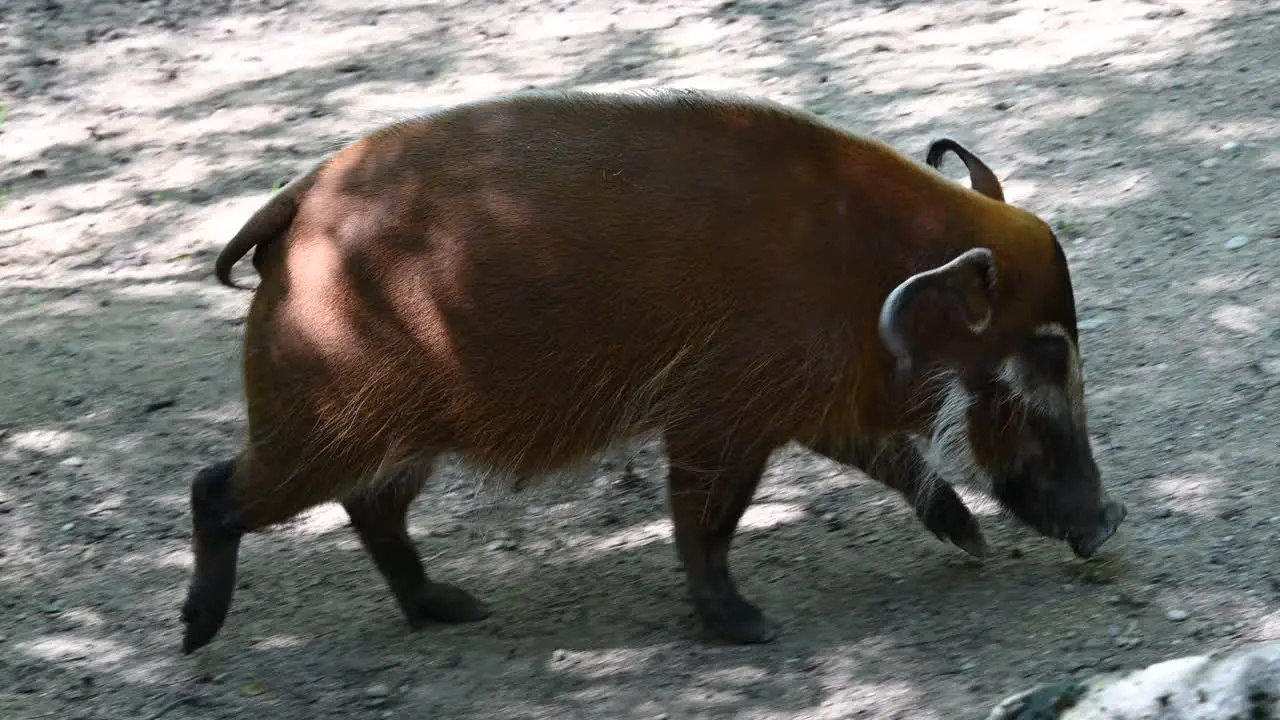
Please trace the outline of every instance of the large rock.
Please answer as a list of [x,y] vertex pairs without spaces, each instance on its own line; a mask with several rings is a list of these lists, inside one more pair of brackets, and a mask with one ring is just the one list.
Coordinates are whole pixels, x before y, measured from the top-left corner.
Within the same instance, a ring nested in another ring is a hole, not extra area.
[[990,720],[1280,720],[1280,642],[1271,642],[1226,653],[1183,657],[1162,662],[1135,670],[1099,675],[1080,681],[1068,681],[1039,687],[1007,698],[987,716]]

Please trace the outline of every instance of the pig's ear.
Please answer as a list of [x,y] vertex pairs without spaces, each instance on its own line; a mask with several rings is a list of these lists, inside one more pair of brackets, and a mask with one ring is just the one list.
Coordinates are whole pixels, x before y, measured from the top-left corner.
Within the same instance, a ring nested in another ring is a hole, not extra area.
[[910,276],[890,292],[883,303],[879,319],[879,335],[897,362],[900,378],[905,379],[912,371],[916,354],[908,332],[908,314],[928,309],[921,307],[925,291],[932,290],[936,292],[936,302],[950,303],[960,311],[968,331],[975,336],[985,332],[992,319],[997,270],[992,252],[986,248],[974,248],[963,253],[945,264]]
[[936,169],[940,169],[943,158],[948,151],[953,152],[962,160],[969,172],[971,185],[974,190],[995,200],[1005,202],[1002,187],[994,172],[979,157],[956,140],[948,137],[934,139],[927,152],[926,163]]

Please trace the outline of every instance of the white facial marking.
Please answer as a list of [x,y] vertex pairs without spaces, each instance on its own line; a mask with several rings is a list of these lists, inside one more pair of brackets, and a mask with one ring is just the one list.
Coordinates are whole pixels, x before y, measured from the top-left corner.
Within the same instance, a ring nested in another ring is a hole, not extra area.
[[968,411],[975,399],[963,386],[957,374],[951,373],[940,393],[941,398],[929,437],[917,436],[915,442],[921,455],[932,470],[946,481],[966,484],[986,493],[991,492],[993,484],[991,476],[979,465],[972,449],[968,429]]
[[1033,334],[1043,337],[1058,337],[1064,340],[1068,347],[1067,375],[1065,387],[1037,382],[1022,355],[1013,355],[1003,361],[997,371],[997,378],[1010,389],[1017,398],[1039,413],[1061,417],[1071,415],[1078,423],[1084,419],[1083,387],[1084,377],[1077,347],[1060,324],[1052,323],[1038,326]]

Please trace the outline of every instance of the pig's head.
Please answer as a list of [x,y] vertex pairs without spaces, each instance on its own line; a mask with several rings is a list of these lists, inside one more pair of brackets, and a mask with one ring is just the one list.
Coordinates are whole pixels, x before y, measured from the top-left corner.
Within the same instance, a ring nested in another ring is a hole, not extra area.
[[[1090,558],[1114,533],[1128,512],[1105,493],[1089,440],[1073,292],[1065,257],[1048,224],[1021,210],[988,206],[973,235],[990,235],[999,254],[984,246],[968,250],[937,266],[905,278],[884,300],[879,319],[880,336],[898,365],[898,382],[926,400],[917,422],[917,438],[926,462],[940,475],[975,481],[1010,513],[1043,535],[1067,541],[1077,557]],[[953,140],[941,139],[930,148],[928,163],[937,168],[945,151],[955,151],[968,165],[975,191],[1002,203],[1000,184],[984,163]]]
[[1000,273],[990,249],[973,249],[936,268],[912,276],[897,287],[884,302],[880,319],[880,335],[898,361],[899,381],[926,397],[918,439],[924,459],[937,474],[976,483],[1010,513],[1045,536],[1067,541],[1075,554],[1088,559],[1110,538],[1127,514],[1124,505],[1107,497],[1090,444],[1084,400],[1084,379],[1065,259],[1054,240],[1057,283],[1049,283],[1013,296],[1001,291]]
[[1090,445],[1083,396],[1083,374],[1076,341],[1065,327],[1052,322],[1037,327],[1016,351],[1004,357],[995,367],[972,375],[963,385],[972,398],[966,410],[967,436],[975,463],[990,482],[990,493],[1015,516],[1044,535],[1068,541],[1075,555],[1086,559],[1094,554],[1112,535],[1127,514],[1123,504],[1107,498]]

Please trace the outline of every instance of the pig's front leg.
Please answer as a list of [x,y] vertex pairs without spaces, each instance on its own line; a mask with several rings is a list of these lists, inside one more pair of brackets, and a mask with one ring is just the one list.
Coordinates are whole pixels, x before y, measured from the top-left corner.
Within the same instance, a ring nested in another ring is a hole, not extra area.
[[986,555],[986,544],[980,526],[951,485],[932,472],[914,446],[906,439],[895,438],[876,446],[866,443],[840,443],[821,441],[808,444],[809,449],[837,462],[858,468],[874,479],[899,492],[913,508],[918,517],[927,529],[940,539],[949,541],[972,556],[980,558]]

